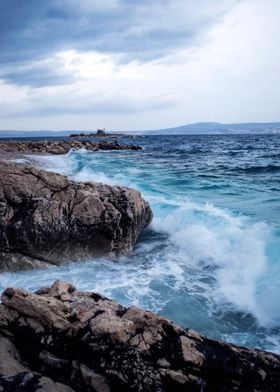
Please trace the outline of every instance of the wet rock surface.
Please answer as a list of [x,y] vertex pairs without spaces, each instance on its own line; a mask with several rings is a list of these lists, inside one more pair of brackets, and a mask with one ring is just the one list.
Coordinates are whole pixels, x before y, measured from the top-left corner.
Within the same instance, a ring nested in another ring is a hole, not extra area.
[[9,288],[4,291],[0,308],[0,351],[1,355],[0,374],[0,390],[7,391],[105,391],[264,391],[280,391],[280,357],[270,353],[246,349],[208,339],[197,333],[179,327],[162,317],[135,307],[126,308],[96,293],[78,291],[70,284],[58,280],[49,288],[44,288],[34,293],[18,289]]
[[0,141],[0,153],[13,153],[38,154],[42,153],[53,154],[65,154],[71,150],[85,149],[90,151],[107,150],[141,150],[140,146],[133,144],[120,144],[115,140],[106,140],[99,142],[90,140],[82,139],[77,140],[72,138],[57,140],[59,139],[49,139],[33,141],[21,140],[23,141]]
[[81,260],[104,255],[114,257],[126,252],[131,251],[140,233],[150,222],[152,218],[151,208],[138,191],[128,188],[116,186],[112,187],[99,183],[77,183],[69,180],[64,176],[39,169],[27,164],[21,164],[4,161],[0,161],[0,271],[14,271],[23,269],[44,267],[48,265],[55,265],[74,260]]

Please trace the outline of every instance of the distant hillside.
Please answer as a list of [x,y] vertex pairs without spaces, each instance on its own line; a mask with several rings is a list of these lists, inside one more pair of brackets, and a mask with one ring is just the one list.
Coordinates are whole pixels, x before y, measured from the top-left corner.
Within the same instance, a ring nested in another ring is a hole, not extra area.
[[280,134],[280,122],[268,123],[250,123],[230,124],[226,124],[210,122],[206,122],[204,123],[198,123],[185,125],[173,128],[161,129],[157,130],[143,131],[144,134],[157,135],[193,134]]
[[[188,134],[280,134],[280,122],[264,123],[250,123],[226,124],[211,122],[202,122],[198,123],[190,124],[172,128],[153,130],[126,131],[125,134],[144,135],[181,135]],[[36,137],[65,137],[71,134],[80,134],[81,132],[85,134],[92,133],[93,131],[76,130],[76,131],[71,130],[53,131],[25,131],[9,130],[11,131],[0,130],[0,138]],[[116,133],[123,131],[110,131]]]

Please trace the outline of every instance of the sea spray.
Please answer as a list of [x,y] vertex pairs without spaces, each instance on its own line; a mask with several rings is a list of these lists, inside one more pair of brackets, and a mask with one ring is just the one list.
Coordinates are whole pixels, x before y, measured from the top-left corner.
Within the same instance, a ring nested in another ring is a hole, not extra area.
[[[49,283],[58,277],[72,282],[80,288],[100,292],[128,306],[133,304],[153,310],[170,318],[181,325],[195,329],[213,338],[222,338],[238,344],[279,351],[280,344],[279,291],[278,284],[280,273],[280,238],[278,226],[279,208],[279,172],[254,168],[275,166],[275,153],[280,147],[280,143],[273,137],[273,143],[268,143],[266,137],[255,140],[251,137],[154,137],[138,140],[146,149],[141,152],[103,152],[71,151],[65,156],[47,156],[37,158],[44,168],[63,173],[78,181],[98,181],[115,185],[123,185],[138,188],[151,203],[155,220],[141,237],[131,257],[122,259],[115,263],[103,259],[49,269],[47,274],[37,271],[22,272],[17,274],[1,274],[0,279],[1,288],[10,285],[34,289]],[[267,154],[268,144],[276,149]]]

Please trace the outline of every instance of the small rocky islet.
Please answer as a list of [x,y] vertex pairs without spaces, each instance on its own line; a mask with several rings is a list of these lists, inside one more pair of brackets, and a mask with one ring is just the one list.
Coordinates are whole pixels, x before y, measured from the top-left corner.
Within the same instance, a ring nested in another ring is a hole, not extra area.
[[[32,293],[14,288],[7,288],[2,295],[0,307],[0,391],[95,391],[99,392],[118,391],[280,391],[280,357],[275,354],[243,348],[210,339],[192,331],[175,325],[167,319],[135,307],[126,308],[96,293],[79,291],[69,283],[58,281],[51,286]],[[43,170],[27,163],[17,163],[3,159],[0,163],[0,271],[14,271],[31,268],[38,268],[105,255],[115,258],[132,250],[140,233],[152,221],[152,210],[138,191],[123,187],[114,187],[92,182],[76,183],[61,175]],[[97,142],[85,139],[69,138],[64,140],[15,141],[0,142],[0,151],[2,158],[35,153],[64,154],[72,149],[103,150],[141,150],[139,146],[122,144],[108,140]]]

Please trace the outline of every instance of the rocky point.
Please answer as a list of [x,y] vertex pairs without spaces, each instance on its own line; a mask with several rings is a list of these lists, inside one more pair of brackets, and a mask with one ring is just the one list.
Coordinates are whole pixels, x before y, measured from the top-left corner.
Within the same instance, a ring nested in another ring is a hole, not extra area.
[[39,169],[27,164],[21,164],[4,161],[0,161],[0,271],[13,271],[30,268],[44,267],[52,264],[57,265],[68,261],[81,260],[104,255],[114,257],[132,250],[137,239],[142,230],[151,222],[152,213],[148,204],[141,196],[140,192],[133,189],[91,182],[81,183],[71,181],[65,176]]
[[192,331],[175,325],[167,319],[136,307],[126,308],[96,293],[79,291],[70,284],[57,280],[51,287],[40,289],[35,293],[13,288],[7,288],[2,295],[2,303],[0,307],[0,390],[5,391],[83,392],[88,391],[104,392],[135,391],[159,392],[164,391],[213,391],[217,392],[244,391],[280,391],[280,357],[271,353],[247,349],[209,339]]

